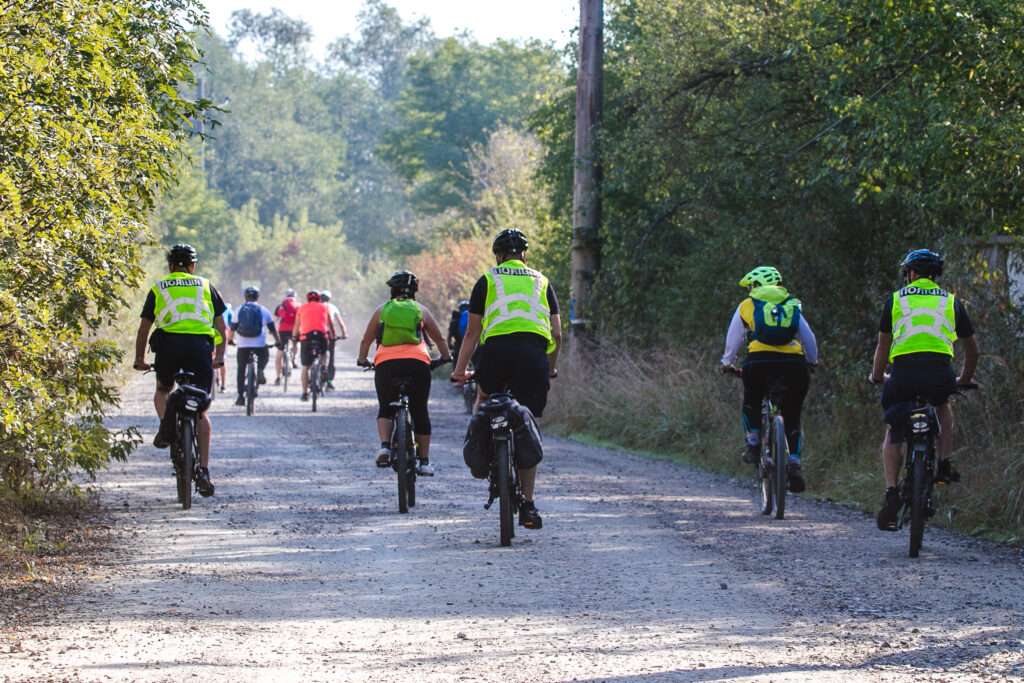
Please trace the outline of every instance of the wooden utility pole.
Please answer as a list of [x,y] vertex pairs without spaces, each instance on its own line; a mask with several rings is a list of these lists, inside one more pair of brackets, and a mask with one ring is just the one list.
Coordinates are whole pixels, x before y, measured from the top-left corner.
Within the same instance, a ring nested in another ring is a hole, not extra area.
[[602,112],[603,90],[603,0],[580,0],[580,16],[575,139],[575,168],[574,179],[571,302],[570,325],[572,350],[575,358],[580,359],[592,346],[592,284],[600,263],[599,233],[601,214],[599,191],[601,172],[597,157],[596,141]]

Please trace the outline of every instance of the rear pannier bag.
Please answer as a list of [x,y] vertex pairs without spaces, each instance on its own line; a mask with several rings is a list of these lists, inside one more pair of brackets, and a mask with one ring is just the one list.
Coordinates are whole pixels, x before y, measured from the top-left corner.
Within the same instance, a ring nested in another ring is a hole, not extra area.
[[464,459],[474,478],[485,479],[490,472],[491,449],[492,445],[490,421],[492,416],[505,410],[513,431],[519,469],[529,469],[539,464],[543,457],[543,447],[542,438],[534,417],[528,407],[520,404],[509,396],[485,399],[476,414],[471,418],[464,443]]

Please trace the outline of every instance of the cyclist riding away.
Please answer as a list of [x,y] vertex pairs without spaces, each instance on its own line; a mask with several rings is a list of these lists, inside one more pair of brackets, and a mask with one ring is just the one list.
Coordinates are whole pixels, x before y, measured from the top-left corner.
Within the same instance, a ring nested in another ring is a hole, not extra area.
[[[167,399],[174,386],[174,376],[180,370],[193,373],[196,386],[208,392],[213,390],[214,369],[223,365],[225,327],[223,322],[224,302],[217,290],[204,278],[194,275],[195,265],[198,259],[196,250],[189,244],[175,244],[168,253],[168,274],[150,288],[144,305],[137,334],[134,365],[135,369],[144,371],[156,369],[155,409],[162,422],[152,444],[159,448],[167,448],[175,438],[175,417],[167,408]],[[198,491],[205,497],[212,496],[215,489],[209,474],[209,458],[212,427],[208,413],[204,412],[197,424],[196,433],[200,457],[200,466],[196,476]],[[155,355],[153,366],[146,364],[144,357],[147,338]],[[150,340],[150,329],[156,327]]]
[[369,321],[360,344],[357,366],[367,365],[367,357],[371,343],[376,341],[377,347],[374,355],[375,385],[379,406],[377,422],[381,445],[376,458],[377,466],[387,466],[391,457],[390,440],[393,427],[394,408],[389,405],[398,399],[398,388],[393,383],[393,378],[406,377],[412,378],[412,385],[408,387],[409,413],[413,422],[418,462],[417,472],[424,476],[431,476],[435,473],[429,462],[431,426],[428,410],[428,402],[431,383],[431,360],[424,337],[424,333],[438,346],[441,362],[451,361],[449,349],[441,331],[430,311],[415,300],[419,280],[411,271],[394,272],[388,281],[391,298],[374,312]]
[[300,342],[300,358],[302,366],[301,380],[303,393],[301,399],[305,401],[309,400],[308,387],[310,369],[312,365],[315,346],[319,351],[321,358],[325,360],[325,356],[328,346],[328,340],[333,337],[328,306],[321,302],[319,292],[314,290],[308,292],[306,296],[307,302],[298,308],[295,316],[293,334],[297,334],[297,338]]
[[748,289],[748,295],[735,310],[728,330],[725,348],[721,361],[723,373],[733,365],[745,341],[747,345],[747,355],[741,364],[743,387],[742,417],[747,445],[741,456],[744,463],[757,463],[760,458],[761,405],[768,390],[768,379],[776,377],[784,378],[786,389],[780,408],[785,426],[790,458],[787,468],[790,491],[801,492],[806,489],[801,467],[802,432],[801,427],[802,405],[809,387],[810,367],[818,363],[816,338],[802,313],[801,303],[782,286],[782,276],[775,267],[760,266],[746,274],[738,284]]
[[338,339],[342,340],[347,339],[347,329],[340,311],[336,305],[331,302],[332,295],[330,291],[325,289],[321,293],[321,301],[327,305],[329,312],[333,335],[329,343],[328,379],[326,388],[333,389],[333,380],[336,372],[335,363],[335,346]]
[[[551,378],[557,376],[556,366],[561,340],[560,310],[556,294],[544,274],[526,266],[528,242],[524,233],[517,229],[505,229],[497,235],[491,246],[498,265],[479,278],[470,294],[467,326],[456,365],[451,375],[452,380],[461,385],[468,379],[467,368],[479,344],[481,353],[474,361],[480,397],[509,390],[519,403],[528,407],[535,417],[541,417],[546,404]],[[535,466],[518,472],[525,502],[519,510],[519,524],[530,529],[542,529],[542,519],[534,503],[536,470]]]
[[[226,333],[225,335],[227,344],[234,345],[234,336],[231,327],[234,312],[231,302],[225,301],[225,311],[222,317],[224,321]],[[226,363],[216,370],[216,378],[219,382],[219,389],[222,393],[226,390]]]
[[234,405],[245,406],[244,394],[246,369],[251,355],[257,355],[258,371],[258,385],[266,384],[265,370],[269,360],[269,352],[266,341],[266,330],[269,329],[275,340],[275,345],[281,346],[281,341],[273,321],[273,317],[269,310],[258,303],[260,292],[256,286],[249,286],[244,293],[246,302],[236,313],[231,327],[237,347],[237,369],[236,373],[238,397]]
[[296,339],[293,339],[293,333],[295,317],[299,305],[294,289],[287,289],[285,297],[275,310],[275,317],[274,322],[279,332],[281,343],[278,349],[275,362],[276,370],[276,385],[281,385],[282,365],[285,356],[284,350],[290,342],[292,353],[292,366],[296,368],[295,354]]
[[[973,325],[961,300],[938,286],[933,279],[942,274],[944,262],[940,255],[930,250],[911,250],[900,264],[906,285],[885,299],[879,326],[879,335],[869,382],[882,384],[881,401],[888,426],[882,449],[886,489],[884,504],[877,517],[877,525],[880,530],[896,531],[901,503],[897,483],[902,460],[902,420],[898,416],[900,406],[923,396],[936,410],[940,425],[935,483],[944,484],[959,481],[960,476],[951,463],[953,412],[948,400],[958,387],[970,385],[979,360],[980,353]],[[964,351],[964,361],[960,376],[956,376],[952,366],[953,345],[959,339]],[[885,375],[887,364],[891,364],[891,372]]]
[[468,324],[469,300],[460,300],[456,309],[452,311],[448,331],[448,343],[451,349],[453,356],[457,358],[459,354],[459,350]]

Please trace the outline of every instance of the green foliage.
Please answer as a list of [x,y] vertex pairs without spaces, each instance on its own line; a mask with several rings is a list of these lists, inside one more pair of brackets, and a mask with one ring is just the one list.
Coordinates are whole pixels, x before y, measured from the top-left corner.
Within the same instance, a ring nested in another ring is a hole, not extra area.
[[189,117],[200,116],[206,103],[188,101],[179,94],[178,83],[190,81],[189,65],[197,53],[189,32],[203,21],[199,6],[189,0],[161,0],[135,5],[102,0],[56,3],[31,0],[8,0],[0,14],[0,258],[0,312],[4,327],[0,340],[0,481],[14,491],[64,483],[78,467],[92,475],[112,458],[123,459],[138,440],[133,430],[110,432],[101,424],[105,409],[117,400],[117,393],[103,381],[104,373],[118,361],[118,351],[102,337],[102,330],[124,303],[123,289],[138,282],[139,243],[146,235],[146,215],[158,194],[175,180],[181,142],[190,132]]

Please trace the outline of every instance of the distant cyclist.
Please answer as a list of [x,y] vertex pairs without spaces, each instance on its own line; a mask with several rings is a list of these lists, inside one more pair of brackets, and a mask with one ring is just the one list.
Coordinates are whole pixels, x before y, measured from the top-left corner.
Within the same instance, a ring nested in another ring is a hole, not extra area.
[[[194,275],[198,254],[190,244],[175,244],[168,253],[168,273],[149,290],[142,312],[136,340],[134,367],[139,370],[156,369],[155,407],[162,423],[152,443],[159,448],[167,448],[175,438],[176,425],[173,411],[167,409],[167,400],[174,386],[174,377],[180,369],[194,374],[195,386],[212,393],[215,369],[223,365],[225,327],[223,322],[224,302],[217,290],[204,278]],[[201,464],[196,474],[197,488],[202,496],[212,496],[215,489],[208,472],[212,427],[208,412],[204,412],[197,424],[196,434]],[[147,364],[144,359],[147,339],[155,355],[153,366]],[[151,338],[149,331],[156,326]]]
[[431,432],[428,404],[431,381],[430,357],[423,334],[435,341],[443,361],[451,360],[449,349],[441,331],[430,311],[416,301],[415,296],[418,289],[418,279],[412,272],[402,270],[394,273],[388,281],[391,298],[374,312],[369,321],[360,344],[357,360],[358,365],[365,365],[371,344],[376,340],[377,346],[374,356],[375,384],[379,406],[377,422],[381,444],[376,459],[377,466],[387,466],[391,455],[390,440],[393,424],[394,410],[389,404],[398,398],[398,390],[391,381],[399,376],[412,378],[412,385],[408,388],[409,408],[413,423],[417,447],[418,471],[421,475],[431,476],[435,473],[429,462],[429,451]]
[[335,348],[337,340],[342,340],[347,339],[347,329],[340,311],[336,305],[331,301],[332,297],[331,291],[326,289],[321,292],[321,301],[328,306],[333,335],[329,342],[328,380],[327,384],[327,388],[333,389],[333,380],[336,372],[335,363]]
[[[902,503],[896,486],[902,461],[902,435],[892,429],[903,425],[892,412],[921,395],[935,407],[940,424],[936,483],[944,484],[959,481],[960,476],[951,463],[953,412],[947,398],[960,386],[971,384],[980,354],[972,322],[961,299],[939,287],[934,279],[942,274],[944,262],[940,255],[930,250],[911,250],[900,264],[906,285],[884,300],[872,371],[869,380],[874,384],[883,383],[881,401],[889,425],[882,447],[884,473],[886,488],[884,504],[877,517],[877,525],[880,530],[897,531],[897,516]],[[959,378],[952,367],[953,343],[959,340],[964,350],[964,362]],[[888,363],[892,365],[890,374],[884,374]]]
[[308,302],[299,307],[296,313],[293,334],[297,336],[300,343],[300,358],[302,366],[301,380],[303,393],[301,399],[305,401],[309,400],[308,390],[310,369],[313,363],[314,347],[319,351],[321,357],[325,362],[329,339],[333,336],[328,306],[321,302],[320,293],[314,290],[308,292],[306,296]]
[[[468,322],[457,363],[450,377],[459,385],[468,381],[467,367],[480,342],[480,354],[474,362],[477,366],[475,374],[481,396],[502,392],[508,388],[519,403],[528,407],[535,417],[542,416],[550,386],[550,378],[557,376],[556,364],[561,342],[560,309],[555,292],[544,275],[526,265],[528,242],[524,233],[517,229],[505,229],[495,237],[492,246],[497,265],[478,279],[469,298]],[[519,524],[531,529],[542,529],[542,519],[534,503],[536,472],[535,467],[518,471],[525,503],[519,509]]]
[[459,354],[459,350],[468,325],[469,305],[469,300],[462,300],[458,302],[456,309],[452,311],[449,324],[447,341],[452,351],[452,355],[457,358]]
[[296,312],[300,306],[294,289],[287,289],[284,300],[276,307],[274,321],[279,333],[281,341],[275,362],[276,368],[276,377],[275,384],[281,384],[282,364],[285,357],[284,350],[290,342],[292,353],[292,366],[297,367],[295,356],[296,339],[293,339],[293,331]]
[[[231,327],[234,311],[231,303],[225,301],[225,311],[222,317],[225,323],[226,337],[227,344],[234,344],[234,339]],[[216,374],[219,381],[219,388],[222,393],[226,390],[226,363],[216,370]]]
[[265,370],[269,360],[269,351],[266,340],[266,330],[270,330],[276,345],[281,346],[280,338],[274,324],[273,317],[269,310],[258,303],[260,292],[256,286],[249,286],[244,293],[246,303],[239,308],[231,325],[237,347],[237,369],[236,373],[238,397],[235,404],[241,406],[245,405],[245,388],[247,367],[251,356],[256,354],[258,366],[258,384],[266,384]]
[[761,266],[746,274],[738,284],[748,289],[748,296],[739,304],[731,320],[721,364],[723,369],[731,367],[745,342],[748,352],[742,364],[743,397],[742,415],[747,444],[741,459],[747,463],[757,463],[760,457],[759,451],[762,401],[768,390],[768,380],[773,377],[785,378],[786,390],[780,407],[786,430],[790,459],[787,469],[790,490],[797,493],[806,489],[801,467],[802,432],[801,427],[802,405],[809,387],[811,367],[818,362],[816,339],[802,312],[801,302],[792,297],[782,285],[782,276],[775,267]]

